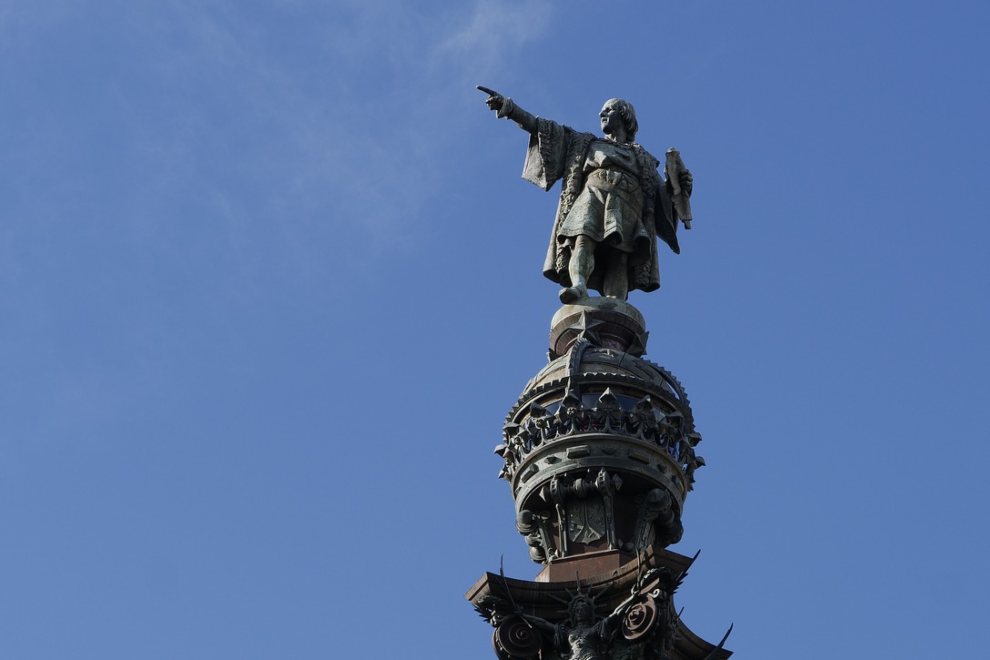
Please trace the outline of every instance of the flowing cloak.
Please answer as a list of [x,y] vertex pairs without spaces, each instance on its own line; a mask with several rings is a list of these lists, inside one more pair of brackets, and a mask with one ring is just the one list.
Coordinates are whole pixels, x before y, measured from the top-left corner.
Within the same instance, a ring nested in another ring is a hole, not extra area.
[[[562,180],[562,189],[543,269],[546,277],[565,286],[571,286],[568,270],[570,246],[567,240],[559,240],[559,233],[564,221],[585,185],[584,165],[590,145],[597,137],[590,133],[582,133],[547,119],[538,118],[538,131],[531,134],[522,175],[524,179],[548,191],[557,180]],[[639,182],[643,197],[641,224],[649,240],[645,246],[628,256],[629,290],[653,291],[660,286],[656,237],[661,238],[676,253],[680,252],[676,235],[677,217],[672,201],[672,190],[669,183],[662,180],[657,170],[659,161],[638,144],[632,144],[639,167]],[[602,272],[596,268],[588,283],[589,288],[601,290]]]

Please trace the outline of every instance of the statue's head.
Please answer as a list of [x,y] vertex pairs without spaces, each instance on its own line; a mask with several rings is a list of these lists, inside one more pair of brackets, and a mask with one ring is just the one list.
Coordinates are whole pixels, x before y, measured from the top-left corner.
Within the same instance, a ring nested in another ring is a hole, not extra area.
[[594,620],[594,615],[595,607],[594,602],[590,597],[580,594],[574,596],[568,606],[568,611],[572,625],[575,624],[591,624]]
[[581,408],[582,402],[580,397],[573,392],[568,392],[563,401],[562,404],[566,414],[570,416],[575,416]]
[[623,122],[628,142],[633,142],[638,131],[638,123],[634,109],[631,103],[623,99],[613,98],[606,101],[603,105],[600,115],[603,133],[613,133],[614,127],[609,123],[617,120]]

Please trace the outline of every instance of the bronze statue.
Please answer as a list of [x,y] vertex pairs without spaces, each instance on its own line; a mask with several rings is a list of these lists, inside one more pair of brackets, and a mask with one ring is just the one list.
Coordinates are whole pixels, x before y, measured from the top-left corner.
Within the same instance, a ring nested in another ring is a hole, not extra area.
[[536,117],[493,89],[477,87],[488,95],[486,103],[501,118],[510,118],[531,135],[522,177],[546,190],[562,178],[560,201],[544,266],[544,275],[564,287],[560,292],[561,302],[572,303],[586,296],[590,288],[605,296],[625,300],[630,290],[654,291],[660,285],[656,238],[662,239],[676,254],[680,251],[675,230],[680,219],[690,229],[690,206],[688,201],[694,181],[674,148],[666,154],[666,180],[656,171],[660,161],[634,141],[638,125],[632,104],[619,98],[606,101],[599,115],[604,138],[577,131],[547,119]]
[[553,646],[571,660],[605,660],[611,657],[609,648],[620,629],[620,624],[628,609],[637,598],[635,593],[617,607],[611,614],[596,622],[594,613],[595,607],[592,597],[579,593],[573,597],[568,606],[569,620],[567,624],[555,625],[539,617],[521,613],[520,616],[536,628],[548,634],[549,638],[553,640]]

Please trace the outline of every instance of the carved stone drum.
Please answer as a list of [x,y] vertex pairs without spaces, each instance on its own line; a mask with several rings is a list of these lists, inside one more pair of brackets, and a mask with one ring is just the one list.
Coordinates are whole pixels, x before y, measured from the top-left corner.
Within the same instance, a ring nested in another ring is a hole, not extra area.
[[599,551],[617,551],[632,556],[650,546],[664,547],[681,539],[681,515],[695,469],[704,463],[694,450],[700,440],[684,388],[670,372],[642,357],[647,342],[640,313],[622,301],[595,298],[564,306],[554,317],[550,335],[552,361],[530,381],[508,415],[503,431],[503,442],[494,450],[505,460],[501,476],[510,483],[516,506],[517,528],[525,536],[533,560],[543,563]]

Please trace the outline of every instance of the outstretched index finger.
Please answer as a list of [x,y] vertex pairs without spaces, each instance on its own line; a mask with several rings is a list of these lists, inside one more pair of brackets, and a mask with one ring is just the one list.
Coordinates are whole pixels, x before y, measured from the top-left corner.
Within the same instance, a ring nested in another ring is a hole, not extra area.
[[477,85],[476,88],[480,91],[484,92],[490,96],[498,96],[499,94],[495,91],[489,88],[485,87],[481,85]]

